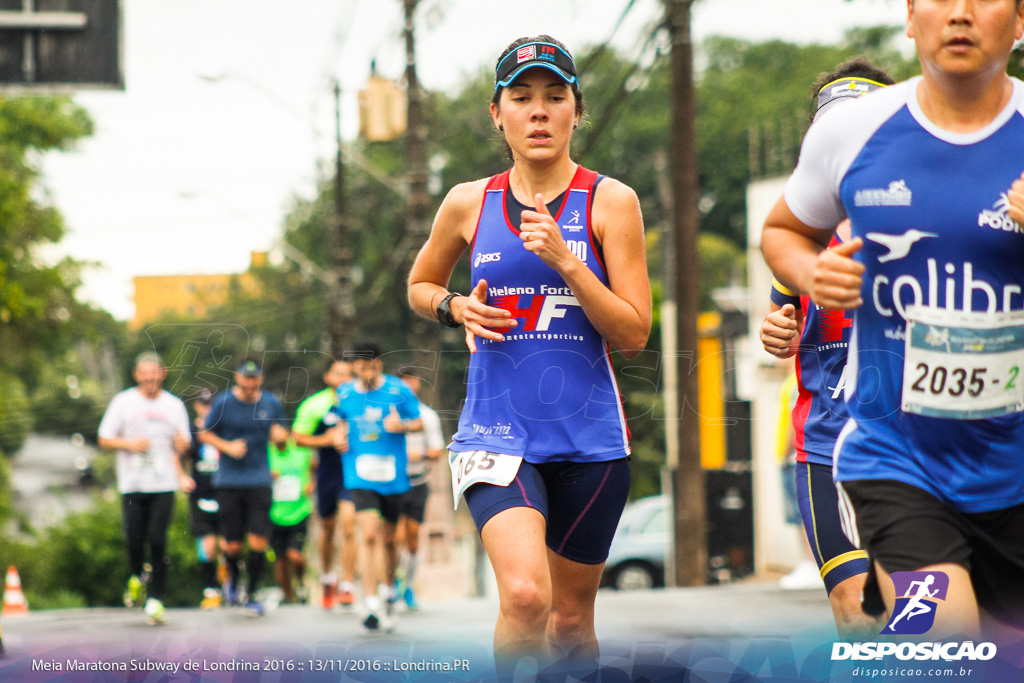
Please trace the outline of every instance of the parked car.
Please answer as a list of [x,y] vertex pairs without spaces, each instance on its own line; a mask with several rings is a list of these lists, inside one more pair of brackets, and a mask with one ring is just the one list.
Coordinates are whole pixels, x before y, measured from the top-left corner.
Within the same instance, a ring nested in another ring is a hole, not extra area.
[[670,541],[670,513],[668,497],[659,495],[636,500],[626,506],[612,542],[602,578],[602,585],[611,587],[617,590],[638,590],[664,586],[666,555]]

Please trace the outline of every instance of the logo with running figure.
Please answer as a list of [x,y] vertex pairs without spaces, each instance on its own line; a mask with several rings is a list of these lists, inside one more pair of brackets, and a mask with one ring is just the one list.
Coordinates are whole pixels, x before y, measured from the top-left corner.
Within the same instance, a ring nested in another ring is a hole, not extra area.
[[911,206],[912,200],[912,192],[907,186],[905,180],[901,179],[890,182],[887,188],[858,189],[855,193],[854,202],[856,207],[904,206]]
[[946,600],[949,584],[949,578],[944,572],[934,571],[923,572],[914,571],[910,572],[893,572],[891,576],[897,596],[890,621],[883,629],[881,634],[893,634],[918,635],[926,633],[933,625],[939,602]]

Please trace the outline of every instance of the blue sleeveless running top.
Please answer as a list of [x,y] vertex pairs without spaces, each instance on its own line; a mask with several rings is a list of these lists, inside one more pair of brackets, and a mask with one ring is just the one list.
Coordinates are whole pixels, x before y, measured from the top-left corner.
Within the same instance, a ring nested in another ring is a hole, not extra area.
[[[792,413],[797,462],[808,462],[832,466],[834,446],[849,416],[843,397],[846,380],[847,355],[853,321],[851,311],[822,308],[810,301],[809,297],[795,295],[775,279],[771,295],[772,302],[780,306],[790,303],[804,312],[804,323],[796,359],[796,372],[798,387],[798,397]],[[837,236],[833,236],[829,248],[841,243]]]
[[[487,185],[471,251],[471,280],[474,288],[481,279],[487,280],[488,305],[509,310],[519,323],[499,342],[477,338],[477,352],[471,356],[467,377],[467,396],[450,449],[457,451],[484,450],[520,456],[533,463],[552,461],[606,461],[629,455],[628,432],[610,357],[610,347],[595,329],[561,276],[526,249],[519,236],[519,217],[510,218],[506,209],[509,171],[492,178]],[[602,176],[579,166],[560,209],[554,217],[570,250],[607,286],[608,280],[592,231],[590,214],[594,190]]]

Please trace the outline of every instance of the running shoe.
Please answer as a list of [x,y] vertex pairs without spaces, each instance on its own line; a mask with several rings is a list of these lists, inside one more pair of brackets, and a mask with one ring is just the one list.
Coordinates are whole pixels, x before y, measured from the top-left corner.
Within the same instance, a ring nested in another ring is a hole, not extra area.
[[229,581],[225,586],[223,593],[227,603],[230,606],[242,605],[242,597],[238,585]]
[[214,588],[206,588],[204,591],[200,607],[204,610],[211,610],[221,607],[223,600],[221,590]]
[[261,602],[254,600],[249,600],[245,605],[245,610],[250,616],[257,617],[265,616],[265,607]]
[[409,586],[407,586],[403,592],[403,598],[408,610],[413,611],[419,608],[413,589]]
[[362,624],[368,631],[376,631],[380,629],[382,624],[383,614],[381,599],[377,596],[370,596],[365,599],[364,604]]
[[150,598],[145,602],[144,611],[150,625],[166,624],[166,610],[161,601],[154,598]]
[[332,580],[324,581],[323,579],[321,582],[322,593],[321,602],[323,609],[331,610],[335,604],[337,589],[337,584]]
[[143,600],[143,591],[144,585],[141,579],[135,575],[130,576],[124,596],[124,603],[126,607],[133,607],[142,604]]
[[352,583],[346,581],[341,584],[336,596],[338,604],[339,604],[343,607],[352,607],[356,603],[355,587]]

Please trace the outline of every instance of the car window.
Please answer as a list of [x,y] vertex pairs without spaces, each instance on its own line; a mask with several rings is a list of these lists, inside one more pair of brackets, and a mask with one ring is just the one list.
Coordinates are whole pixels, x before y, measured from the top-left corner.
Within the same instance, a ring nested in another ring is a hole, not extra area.
[[665,533],[668,529],[668,508],[660,507],[655,512],[643,525],[639,532],[643,533]]

